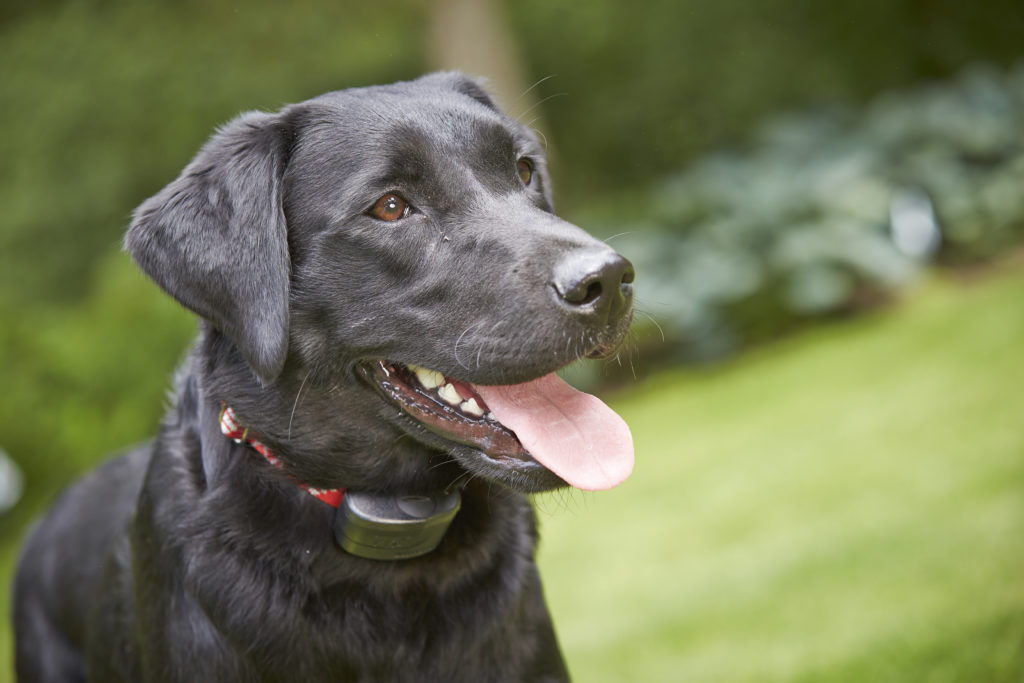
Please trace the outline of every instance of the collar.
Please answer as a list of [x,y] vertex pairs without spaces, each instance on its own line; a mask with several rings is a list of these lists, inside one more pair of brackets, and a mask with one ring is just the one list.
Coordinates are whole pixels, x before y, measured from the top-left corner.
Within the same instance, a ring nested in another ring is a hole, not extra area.
[[[433,551],[442,541],[461,504],[461,487],[455,486],[432,495],[389,495],[343,489],[317,489],[295,480],[298,485],[313,496],[336,509],[331,527],[336,541],[340,547],[352,555],[375,560],[401,560],[419,557]],[[222,433],[238,443],[245,443],[258,452],[275,468],[284,470],[284,465],[265,444],[249,435],[249,430],[241,425],[230,407],[223,403],[219,419]]]
[[[250,436],[248,428],[241,425],[232,409],[223,403],[219,420],[222,433],[237,443],[245,443],[261,454],[265,460],[277,469],[284,470],[284,465],[278,457],[262,442]],[[316,498],[335,508],[339,508],[344,497],[346,489],[342,488],[330,489],[319,489],[295,480],[300,487]]]

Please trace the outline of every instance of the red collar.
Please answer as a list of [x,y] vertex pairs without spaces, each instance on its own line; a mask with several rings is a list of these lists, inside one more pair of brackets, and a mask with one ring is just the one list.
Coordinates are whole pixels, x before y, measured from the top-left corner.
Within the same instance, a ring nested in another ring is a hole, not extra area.
[[[244,442],[262,455],[272,465],[278,469],[284,470],[284,465],[278,457],[274,455],[268,447],[258,440],[249,436],[248,429],[240,424],[231,408],[223,403],[219,420],[222,433],[238,443]],[[339,507],[344,496],[345,488],[331,489],[320,489],[311,487],[296,480],[297,484],[313,496],[335,508]]]

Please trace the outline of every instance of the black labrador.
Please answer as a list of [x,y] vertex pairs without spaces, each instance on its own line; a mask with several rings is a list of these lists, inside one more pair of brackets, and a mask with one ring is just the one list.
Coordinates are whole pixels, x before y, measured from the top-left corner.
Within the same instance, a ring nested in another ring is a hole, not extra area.
[[527,494],[569,485],[594,490],[615,486],[633,469],[629,429],[602,402],[574,390],[551,373],[580,358],[609,356],[622,341],[631,319],[633,267],[609,247],[554,215],[544,153],[534,133],[500,112],[477,82],[450,72],[387,86],[333,92],[272,114],[246,112],[217,132],[176,180],[139,207],[126,237],[127,251],[165,291],[201,317],[199,337],[177,377],[175,398],[155,440],[106,464],[67,490],[27,541],[15,583],[16,667],[21,681],[473,681],[560,681],[568,678],[542,592],[533,555],[538,533]]

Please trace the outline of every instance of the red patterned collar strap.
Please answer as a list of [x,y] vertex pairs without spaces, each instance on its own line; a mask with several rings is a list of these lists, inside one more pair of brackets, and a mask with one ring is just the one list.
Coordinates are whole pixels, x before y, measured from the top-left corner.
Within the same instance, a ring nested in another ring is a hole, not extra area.
[[[245,443],[261,454],[271,465],[278,469],[284,470],[284,464],[271,451],[266,445],[249,435],[248,428],[242,426],[231,408],[223,403],[219,420],[222,433],[237,443]],[[320,500],[335,508],[340,506],[345,493],[345,489],[317,489],[296,481],[301,488]]]

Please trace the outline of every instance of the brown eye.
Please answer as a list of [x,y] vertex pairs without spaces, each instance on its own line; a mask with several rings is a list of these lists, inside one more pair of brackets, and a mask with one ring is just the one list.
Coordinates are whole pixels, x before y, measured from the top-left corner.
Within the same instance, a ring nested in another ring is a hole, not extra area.
[[371,215],[381,220],[391,222],[404,218],[409,214],[410,207],[406,201],[400,196],[396,194],[389,194],[379,198],[370,211]]
[[531,183],[533,172],[533,165],[527,158],[522,158],[517,161],[517,169],[520,180],[527,186]]

